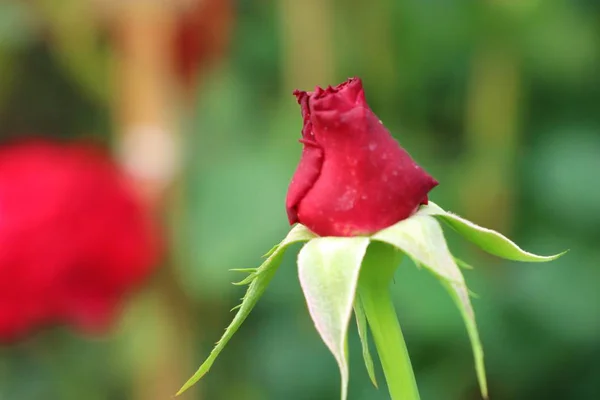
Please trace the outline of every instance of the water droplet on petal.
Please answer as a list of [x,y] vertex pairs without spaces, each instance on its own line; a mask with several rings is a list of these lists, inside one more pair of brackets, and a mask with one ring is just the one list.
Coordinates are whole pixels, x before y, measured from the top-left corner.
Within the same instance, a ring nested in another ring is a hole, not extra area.
[[354,206],[357,198],[357,194],[358,194],[356,189],[351,187],[347,187],[345,192],[343,194],[338,200],[336,209],[340,211],[346,211],[352,209]]

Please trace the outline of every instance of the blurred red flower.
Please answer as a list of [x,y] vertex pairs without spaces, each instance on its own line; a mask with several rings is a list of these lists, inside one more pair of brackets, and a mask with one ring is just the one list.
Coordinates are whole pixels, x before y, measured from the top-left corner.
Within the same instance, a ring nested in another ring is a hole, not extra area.
[[174,58],[176,71],[183,84],[190,86],[195,85],[196,76],[199,68],[210,64],[223,57],[228,47],[230,39],[234,17],[234,6],[232,0],[192,0],[188,6],[184,8],[178,17],[176,23],[174,50]]
[[0,340],[5,341],[15,339],[42,325],[63,323],[74,326],[86,332],[98,332],[108,328],[124,295],[141,282],[151,273],[159,255],[157,233],[147,212],[127,181],[106,153],[91,146],[76,144],[65,145],[41,141],[8,144],[0,148]]

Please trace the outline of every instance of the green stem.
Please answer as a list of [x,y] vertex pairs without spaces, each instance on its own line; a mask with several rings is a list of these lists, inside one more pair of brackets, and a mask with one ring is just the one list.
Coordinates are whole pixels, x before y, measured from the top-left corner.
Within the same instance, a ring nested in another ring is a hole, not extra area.
[[392,400],[419,400],[419,394],[410,359],[391,297],[389,287],[395,271],[401,260],[402,254],[390,246],[380,243],[373,242],[369,247],[362,266],[358,289],[358,294],[363,306],[374,340],[382,366],[390,394]]

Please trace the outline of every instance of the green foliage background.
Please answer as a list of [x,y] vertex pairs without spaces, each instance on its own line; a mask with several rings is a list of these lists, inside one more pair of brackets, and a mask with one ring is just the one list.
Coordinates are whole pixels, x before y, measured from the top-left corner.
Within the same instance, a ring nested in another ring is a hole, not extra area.
[[[298,158],[301,117],[291,91],[338,83],[352,75],[363,79],[369,104],[407,150],[442,183],[430,195],[435,202],[479,224],[501,231],[526,249],[544,255],[571,249],[567,256],[545,265],[504,262],[484,255],[448,232],[454,254],[476,267],[465,275],[471,289],[481,296],[473,301],[484,347],[492,399],[600,399],[600,83],[600,3],[591,0],[451,1],[429,0],[335,0],[302,2],[238,0],[233,46],[229,56],[204,76],[183,125],[188,140],[183,201],[179,206],[174,231],[178,262],[169,266],[175,275],[181,308],[190,346],[157,308],[151,288],[133,298],[116,333],[102,340],[90,340],[57,329],[0,351],[0,399],[146,399],[131,389],[140,383],[136,377],[150,365],[170,371],[156,359],[165,344],[186,346],[181,385],[207,355],[233,315],[229,313],[245,290],[229,283],[240,279],[228,269],[259,266],[261,256],[288,231],[283,200]],[[312,326],[299,286],[291,250],[266,295],[197,389],[182,399],[239,400],[280,399],[325,400],[338,398],[339,380],[336,364]],[[85,81],[77,78],[47,41],[26,2],[0,2],[0,137],[4,139],[31,132],[67,139],[89,134],[108,143],[111,133],[110,108]],[[406,261],[397,274],[393,291],[423,400],[479,399],[471,352],[465,328],[450,298],[434,279]],[[359,341],[353,324],[350,336],[350,399],[386,399],[386,390],[372,388],[362,362]]]

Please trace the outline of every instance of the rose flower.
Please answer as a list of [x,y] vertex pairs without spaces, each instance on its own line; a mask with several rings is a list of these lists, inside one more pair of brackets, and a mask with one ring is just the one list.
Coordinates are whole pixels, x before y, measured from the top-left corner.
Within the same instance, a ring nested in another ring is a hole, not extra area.
[[157,260],[157,234],[144,207],[109,157],[98,149],[82,145],[64,145],[41,141],[16,143],[0,146],[0,341],[13,340],[43,325],[65,323],[87,331],[95,332],[108,327],[123,297],[152,272]]
[[302,137],[303,151],[299,164],[290,184],[286,201],[287,212],[290,224],[302,223],[318,235],[325,236],[350,236],[371,234],[407,218],[417,210],[420,204],[427,204],[427,193],[439,183],[425,172],[398,143],[368,106],[360,79],[354,78],[333,88],[322,89],[318,86],[314,92],[294,91],[300,105],[303,119]]

